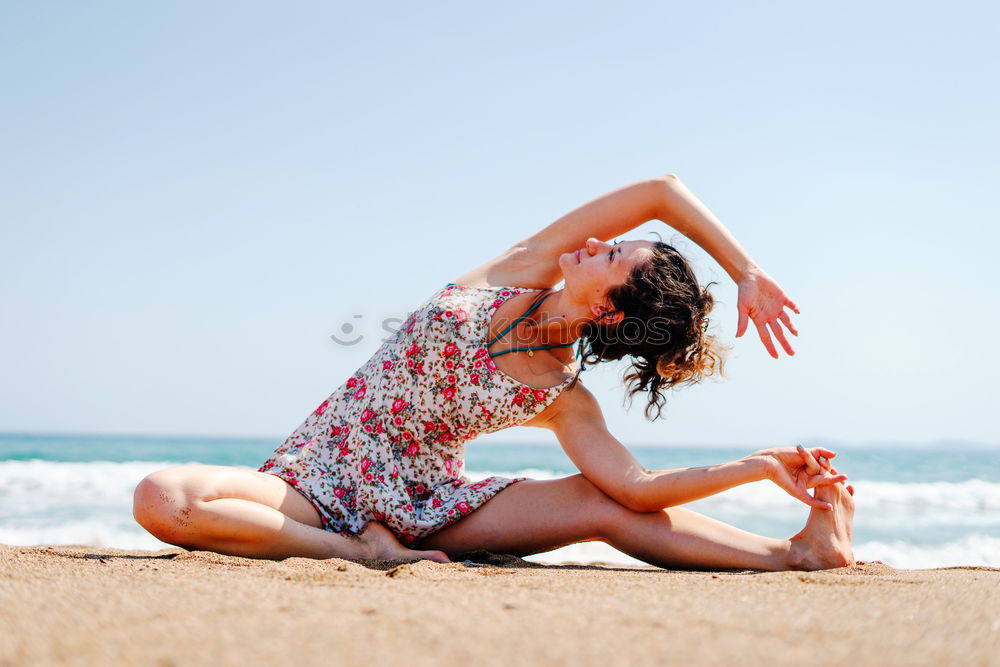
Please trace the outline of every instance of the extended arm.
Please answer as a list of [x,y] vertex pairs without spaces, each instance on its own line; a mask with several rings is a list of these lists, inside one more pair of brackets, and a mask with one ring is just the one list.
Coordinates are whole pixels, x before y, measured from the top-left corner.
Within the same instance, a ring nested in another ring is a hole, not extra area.
[[[768,479],[773,481],[794,497],[814,507],[827,508],[827,503],[817,500],[807,493],[807,488],[844,481],[847,477],[820,468],[808,450],[802,450],[801,454],[790,448],[762,450],[740,460],[717,465],[662,471],[650,471],[643,467],[628,450],[609,432],[597,401],[585,387],[578,385],[563,392],[550,409],[554,408],[551,417],[541,425],[553,431],[569,457],[587,479],[619,503],[636,511],[649,512],[697,500],[745,483]],[[836,454],[826,450],[814,450],[830,458]]]

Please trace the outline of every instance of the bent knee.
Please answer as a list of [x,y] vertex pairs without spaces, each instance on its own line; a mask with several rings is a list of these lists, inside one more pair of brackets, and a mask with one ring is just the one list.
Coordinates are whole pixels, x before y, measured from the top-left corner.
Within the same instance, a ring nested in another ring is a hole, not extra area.
[[142,479],[135,489],[133,497],[133,516],[140,525],[156,537],[164,541],[176,544],[181,535],[184,522],[184,512],[190,512],[188,499],[178,469],[181,465],[154,472]]

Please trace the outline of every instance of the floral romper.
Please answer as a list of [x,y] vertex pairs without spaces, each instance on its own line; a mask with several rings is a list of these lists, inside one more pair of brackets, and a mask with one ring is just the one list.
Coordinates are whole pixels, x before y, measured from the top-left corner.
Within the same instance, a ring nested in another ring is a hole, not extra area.
[[477,509],[506,487],[525,478],[490,477],[473,483],[464,473],[464,443],[477,436],[524,423],[547,407],[574,378],[547,389],[533,389],[498,370],[486,348],[491,316],[502,303],[518,293],[538,290],[515,287],[478,288],[447,284],[413,312],[371,358],[312,412],[257,470],[283,478],[314,504],[326,530],[357,535],[370,520],[382,522],[405,544],[410,546]]

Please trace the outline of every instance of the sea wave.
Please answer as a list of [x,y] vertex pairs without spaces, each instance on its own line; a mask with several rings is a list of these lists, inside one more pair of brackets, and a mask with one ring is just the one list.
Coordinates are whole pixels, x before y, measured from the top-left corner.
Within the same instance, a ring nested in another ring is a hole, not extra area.
[[[177,463],[166,461],[98,462],[75,463],[34,460],[26,461],[0,461],[0,544],[78,544],[135,549],[159,549],[169,546],[153,538],[133,520],[131,512],[133,489],[146,474]],[[881,480],[857,480],[855,535],[864,537],[854,546],[857,557],[863,560],[880,560],[899,568],[945,567],[955,565],[1000,566],[1000,483],[972,479],[958,482],[903,483]],[[786,536],[801,528],[808,509],[773,484],[764,482],[741,486],[686,506],[753,532]],[[635,564],[634,560],[600,543],[585,543],[533,557],[543,561],[553,558],[584,562],[602,561]],[[525,468],[506,471],[473,470],[468,473],[474,480],[493,475],[550,479],[566,475],[545,468]]]

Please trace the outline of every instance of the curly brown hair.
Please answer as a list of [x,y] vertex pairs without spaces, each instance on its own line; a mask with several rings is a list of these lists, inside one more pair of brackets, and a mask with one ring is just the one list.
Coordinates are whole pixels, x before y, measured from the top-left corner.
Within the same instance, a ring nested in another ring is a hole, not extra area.
[[624,284],[609,289],[607,296],[616,313],[621,312],[626,316],[617,323],[609,324],[596,320],[586,323],[581,337],[582,363],[591,365],[630,356],[631,367],[624,376],[629,403],[638,392],[648,392],[648,402],[644,411],[648,420],[660,419],[666,400],[666,391],[678,385],[692,385],[716,373],[724,377],[724,356],[728,350],[708,330],[708,315],[715,302],[708,289],[713,283],[701,287],[688,260],[670,244],[659,241],[654,243],[650,259],[635,267]]

